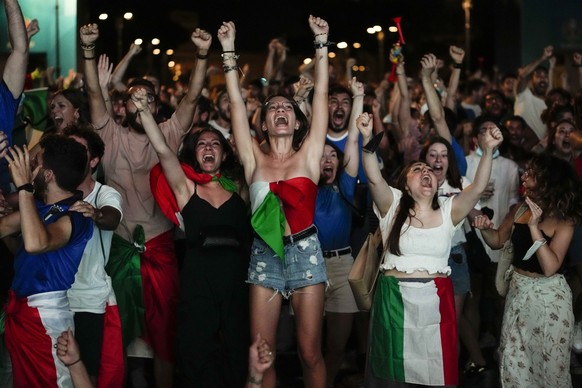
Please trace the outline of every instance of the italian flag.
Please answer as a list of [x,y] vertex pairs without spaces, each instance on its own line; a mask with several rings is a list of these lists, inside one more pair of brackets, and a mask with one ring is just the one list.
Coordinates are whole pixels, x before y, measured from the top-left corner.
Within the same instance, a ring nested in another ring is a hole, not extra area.
[[380,276],[372,313],[372,329],[370,339],[370,354],[369,361],[373,374],[376,378],[425,385],[456,385],[458,381],[457,350],[457,335],[453,288],[449,278],[436,278],[426,282],[407,281],[392,277]]
[[125,370],[124,363],[124,353],[122,336],[121,321],[116,299],[115,294],[108,279],[110,289],[104,317],[104,331],[101,355],[101,362],[98,379],[98,388],[107,388],[123,387]]

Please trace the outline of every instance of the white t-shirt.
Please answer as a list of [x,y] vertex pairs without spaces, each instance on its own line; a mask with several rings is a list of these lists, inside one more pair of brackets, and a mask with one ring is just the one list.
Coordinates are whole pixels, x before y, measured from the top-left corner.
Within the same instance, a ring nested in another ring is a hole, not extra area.
[[210,126],[219,131],[220,131],[227,140],[230,139],[231,134],[231,130],[229,128],[225,128],[219,125],[216,121],[217,120],[210,120],[208,123]]
[[541,114],[547,107],[547,106],[544,100],[534,95],[528,86],[525,90],[517,95],[514,105],[514,114],[521,116],[532,129],[540,140],[544,138],[548,129],[541,119]]
[[[72,287],[67,291],[71,310],[77,312],[87,312],[100,314],[104,313],[107,299],[111,288],[111,281],[105,270],[105,266],[109,257],[113,231],[107,231],[94,227],[93,236],[87,243]],[[122,201],[120,193],[111,187],[95,182],[94,190],[83,200],[98,208],[109,206],[122,212]]]
[[[453,225],[451,215],[453,197],[441,197],[439,201],[443,224],[433,228],[418,228],[405,223],[402,228],[399,244],[402,256],[395,256],[387,248],[384,252],[383,263],[381,269],[386,270],[395,269],[401,272],[410,273],[425,270],[430,274],[441,273],[450,275],[451,269],[448,265],[452,238],[456,230],[460,228],[462,224]],[[385,216],[381,217],[379,210],[374,202],[374,212],[378,217],[383,241],[387,241],[402,195],[400,190],[390,187],[394,198],[391,206]]]
[[[493,159],[490,181],[494,181],[494,195],[487,199],[478,201],[481,207],[487,207],[493,210],[494,214],[492,220],[495,228],[499,227],[512,206],[520,201],[519,192],[520,177],[517,164],[513,161],[504,157],[500,156]],[[467,163],[467,167],[466,176],[473,180],[481,157],[474,151],[466,157]],[[477,234],[482,240],[487,253],[493,262],[498,262],[501,254],[501,250],[492,250],[484,241],[479,230],[477,230]]]

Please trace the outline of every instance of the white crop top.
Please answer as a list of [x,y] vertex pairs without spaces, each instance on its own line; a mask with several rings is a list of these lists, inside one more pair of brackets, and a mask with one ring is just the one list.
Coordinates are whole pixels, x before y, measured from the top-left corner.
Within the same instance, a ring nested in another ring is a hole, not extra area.
[[[452,238],[456,230],[462,226],[462,222],[455,226],[452,222],[451,217],[452,201],[454,197],[440,197],[439,202],[443,223],[437,227],[424,229],[411,226],[405,223],[402,228],[400,243],[401,256],[396,256],[385,249],[381,270],[395,269],[401,272],[410,273],[417,271],[426,271],[430,274],[440,273],[450,275],[451,269],[448,265],[448,261]],[[392,226],[394,218],[402,196],[402,192],[390,186],[394,200],[386,215],[382,219],[378,209],[374,203],[374,212],[378,217],[383,241],[386,242]]]

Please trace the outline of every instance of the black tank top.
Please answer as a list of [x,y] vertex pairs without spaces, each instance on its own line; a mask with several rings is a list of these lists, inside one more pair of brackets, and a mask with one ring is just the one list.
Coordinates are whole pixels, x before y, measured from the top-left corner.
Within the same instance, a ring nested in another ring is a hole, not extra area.
[[[523,270],[536,273],[543,274],[543,272],[538,260],[536,254],[532,255],[527,261],[522,260],[525,255],[533,243],[528,225],[521,223],[514,223],[514,227],[511,239],[513,246],[514,257],[512,263],[514,266]],[[551,238],[546,235],[542,232],[543,237],[546,239],[548,244],[551,242]]]

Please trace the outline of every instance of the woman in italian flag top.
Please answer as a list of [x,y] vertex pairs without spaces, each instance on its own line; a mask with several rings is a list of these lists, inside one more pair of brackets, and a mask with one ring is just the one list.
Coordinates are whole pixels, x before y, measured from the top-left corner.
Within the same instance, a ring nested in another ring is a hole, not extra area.
[[[231,107],[232,128],[238,154],[244,168],[245,178],[249,185],[253,215],[251,222],[255,232],[249,268],[251,333],[254,337],[258,332],[274,350],[277,327],[283,298],[289,298],[295,313],[299,353],[303,369],[305,386],[325,388],[325,367],[321,351],[321,337],[325,286],[327,279],[323,257],[313,220],[317,187],[320,176],[320,162],[323,152],[328,120],[328,40],[329,26],[325,20],[310,15],[309,25],[314,35],[315,63],[314,95],[312,106],[312,120],[310,125],[291,96],[277,95],[269,97],[262,108],[262,129],[268,141],[269,152],[264,153],[251,135],[244,101],[241,95],[235,49],[235,24],[225,21],[217,33],[223,49],[223,66]],[[262,387],[276,387],[276,379],[272,366],[264,375]],[[249,375],[249,383],[255,378]]]
[[[431,386],[455,386],[458,382],[456,322],[452,282],[448,277],[451,271],[448,260],[453,235],[464,219],[477,203],[488,182],[491,171],[492,155],[503,139],[499,128],[492,126],[484,129],[484,133],[479,137],[481,147],[484,151],[473,183],[453,197],[437,197],[438,181],[431,167],[422,162],[412,162],[402,170],[395,187],[391,187],[382,177],[377,159],[372,152],[364,152],[362,158],[374,204],[374,210],[379,219],[385,249],[381,268],[383,272],[378,282],[371,313],[371,329],[369,335],[369,350],[366,375],[366,387],[400,387],[412,384]],[[355,121],[363,137],[364,150],[371,151],[372,129],[373,125],[371,115],[364,113]]]

